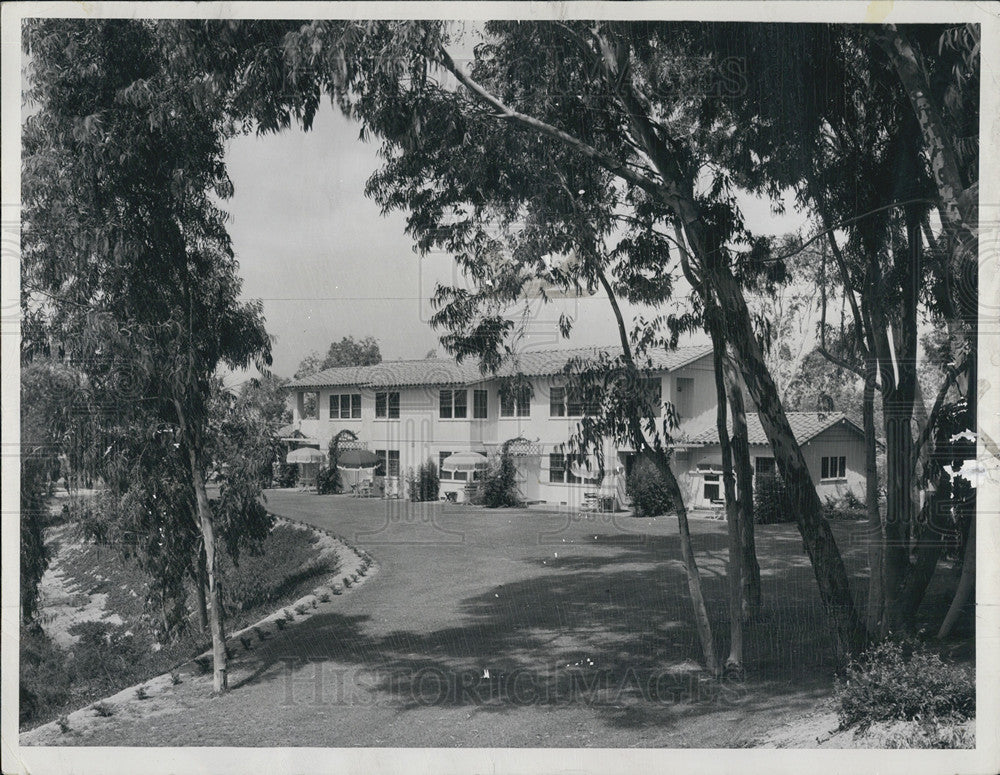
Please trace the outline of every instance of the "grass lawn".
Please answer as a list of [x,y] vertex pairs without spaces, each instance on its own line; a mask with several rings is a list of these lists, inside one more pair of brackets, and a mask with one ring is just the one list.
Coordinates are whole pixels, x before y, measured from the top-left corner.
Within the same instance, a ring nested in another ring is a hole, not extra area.
[[[124,712],[93,726],[82,739],[50,739],[47,743],[99,745],[422,746],[738,747],[759,743],[771,730],[822,708],[831,694],[836,661],[813,573],[794,524],[761,526],[756,534],[763,581],[763,612],[746,637],[747,680],[737,684],[705,680],[698,668],[699,656],[673,518],[635,519],[629,516],[377,501],[276,491],[267,495],[272,512],[332,530],[373,553],[381,569],[363,588],[334,599],[304,623],[236,658],[231,693],[210,699],[206,683],[185,682],[151,722]],[[719,653],[727,648],[725,565],[727,541],[724,522],[696,518],[691,528]],[[867,586],[864,522],[836,522],[833,527],[859,603]],[[953,576],[941,566],[921,615],[930,620],[955,584]],[[953,644],[971,643],[971,616]]]
[[[28,728],[50,720],[65,712],[172,669],[210,647],[210,637],[198,630],[196,614],[191,617],[188,629],[168,643],[158,643],[156,632],[161,612],[145,608],[147,577],[137,565],[123,558],[116,548],[81,541],[77,525],[67,524],[50,530],[49,538],[54,557],[46,587],[57,592],[60,612],[42,607],[44,625],[65,654],[65,666],[70,679],[65,700],[48,703],[21,727]],[[316,532],[286,523],[278,523],[263,544],[259,554],[242,553],[237,566],[227,557],[222,560],[226,609],[225,624],[228,633],[243,627],[302,596],[337,569],[335,555],[321,550]],[[193,592],[189,593],[188,610],[195,611]]]

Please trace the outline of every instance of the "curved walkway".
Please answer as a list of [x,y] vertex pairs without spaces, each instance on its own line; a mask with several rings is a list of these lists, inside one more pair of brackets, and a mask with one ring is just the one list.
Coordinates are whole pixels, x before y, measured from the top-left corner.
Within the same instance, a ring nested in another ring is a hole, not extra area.
[[[195,679],[173,687],[172,697],[141,715],[121,714],[91,727],[84,740],[70,736],[45,742],[89,745],[418,746],[682,746],[721,747],[752,743],[784,720],[812,709],[829,693],[833,662],[812,573],[794,525],[771,526],[758,531],[765,604],[762,620],[748,636],[747,657],[754,669],[746,684],[728,686],[702,679],[697,668],[699,649],[690,620],[674,520],[522,510],[498,510],[269,491],[268,506],[275,514],[332,531],[375,556],[381,571],[353,594],[332,598],[305,621],[236,658],[231,693],[213,700]],[[694,520],[691,528],[721,650],[725,635],[724,563],[727,543],[724,522]],[[834,526],[851,571],[864,568],[863,526],[839,524]]]

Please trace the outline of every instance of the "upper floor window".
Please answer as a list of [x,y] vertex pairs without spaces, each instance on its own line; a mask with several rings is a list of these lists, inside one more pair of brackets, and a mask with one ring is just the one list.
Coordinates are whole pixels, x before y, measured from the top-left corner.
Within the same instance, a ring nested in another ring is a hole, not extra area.
[[486,419],[488,416],[488,391],[484,389],[475,389],[473,392],[473,419]]
[[440,390],[439,395],[440,417],[444,419],[461,419],[466,418],[468,413],[467,398],[467,392],[465,389],[457,390],[446,389],[448,390]]
[[557,417],[573,417],[594,416],[600,412],[600,402],[596,396],[591,396],[590,400],[580,391],[573,388],[553,387],[550,391],[550,416]]
[[331,394],[329,399],[330,419],[361,419],[361,394]]
[[375,418],[390,418],[395,419],[400,417],[400,396],[399,392],[375,392]]
[[821,457],[821,480],[827,480],[842,479],[846,478],[846,456]]
[[501,404],[500,413],[501,417],[526,417],[530,416],[530,406],[531,390],[529,386],[525,385],[501,393]]

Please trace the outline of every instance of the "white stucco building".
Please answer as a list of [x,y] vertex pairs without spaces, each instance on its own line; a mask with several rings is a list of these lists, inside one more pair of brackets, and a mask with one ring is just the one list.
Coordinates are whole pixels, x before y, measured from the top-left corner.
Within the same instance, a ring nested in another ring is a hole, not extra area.
[[[452,453],[471,450],[492,457],[506,440],[524,439],[514,447],[521,495],[527,500],[578,507],[599,482],[580,479],[568,463],[563,449],[584,413],[586,407],[567,393],[564,369],[571,359],[594,357],[596,348],[535,351],[524,353],[496,377],[483,377],[476,363],[458,363],[449,359],[384,362],[375,366],[334,368],[289,383],[296,445],[309,445],[326,453],[331,439],[344,428],[354,432],[360,443],[377,455],[387,491],[403,494],[402,479],[408,470],[431,458],[438,464]],[[716,411],[715,387],[710,346],[694,346],[656,354],[649,388],[674,406],[680,421],[675,452],[675,468],[691,508],[716,506],[722,494],[717,475],[721,458],[715,433]],[[863,498],[863,433],[840,413],[789,415],[821,494],[841,494],[848,486]],[[760,472],[774,464],[758,419],[750,415],[751,453]],[[635,453],[606,439],[603,445],[605,470],[631,471]],[[461,501],[468,475],[442,473],[441,492]],[[500,381],[518,374],[531,389],[501,400]],[[305,417],[308,393],[314,393],[316,411]]]

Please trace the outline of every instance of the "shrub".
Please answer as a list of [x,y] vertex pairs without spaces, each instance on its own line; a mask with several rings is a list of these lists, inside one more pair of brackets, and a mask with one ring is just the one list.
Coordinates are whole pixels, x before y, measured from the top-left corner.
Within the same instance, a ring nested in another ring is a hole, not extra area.
[[836,695],[841,730],[856,725],[863,730],[875,722],[917,720],[931,724],[941,721],[955,722],[971,718],[975,711],[975,676],[969,667],[943,662],[937,654],[911,641],[886,641],[868,650],[848,666],[845,679],[837,682]]
[[629,479],[629,487],[633,504],[633,514],[637,517],[652,517],[672,512],[675,507],[667,492],[661,475],[653,463],[645,459],[639,458],[634,466]]
[[340,491],[340,477],[339,472],[336,467],[327,467],[323,466],[318,472],[316,482],[317,493],[321,495],[326,494],[332,494]]
[[80,679],[88,681],[94,690],[106,693],[113,691],[123,682],[134,683],[143,679],[147,652],[126,625],[117,625],[96,621],[85,621],[72,625],[67,632],[80,638],[73,647],[71,667],[75,684]]
[[849,488],[840,499],[827,496],[824,501],[824,514],[828,520],[858,520],[867,518],[867,513],[865,505]]
[[295,486],[298,480],[299,473],[297,464],[282,463],[279,468],[275,482],[276,486],[280,488],[290,488]]
[[93,706],[96,715],[100,717],[109,717],[113,716],[115,712],[115,708],[112,704],[102,701]]
[[22,625],[20,631],[19,719],[21,724],[28,723],[45,715],[63,704],[69,698],[70,684],[65,655],[39,626],[33,625]]
[[507,449],[503,449],[497,459],[487,468],[480,488],[482,500],[482,504],[490,508],[515,507],[522,505],[516,479],[516,468],[512,457]]
[[414,502],[436,501],[438,498],[440,481],[437,467],[433,460],[429,459],[427,461],[419,465],[415,473],[411,468],[407,474],[407,479],[410,500]]
[[754,510],[755,522],[759,524],[769,524],[795,521],[795,514],[789,494],[781,477],[777,475],[758,475],[754,495]]

